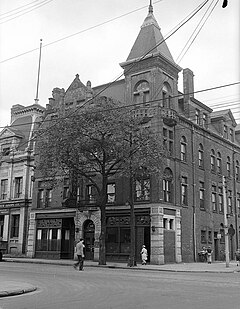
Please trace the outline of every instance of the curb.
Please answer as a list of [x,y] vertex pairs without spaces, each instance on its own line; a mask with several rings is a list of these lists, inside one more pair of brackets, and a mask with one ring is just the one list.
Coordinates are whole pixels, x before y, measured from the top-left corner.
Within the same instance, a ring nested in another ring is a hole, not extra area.
[[[227,270],[229,271],[219,270],[210,270],[212,269],[207,270],[203,270],[195,269],[197,270],[192,269],[188,270],[180,269],[164,269],[159,267],[159,268],[141,267],[135,266],[131,267],[129,266],[109,265],[101,265],[95,264],[97,265],[88,264],[90,265],[84,264],[84,267],[97,267],[113,269],[123,269],[132,270],[137,271],[135,270],[144,271],[158,271],[167,272],[196,273],[238,273],[240,272],[240,268],[236,270],[237,269]],[[8,259],[3,259],[4,262],[21,263],[41,264],[41,265],[45,264],[46,265],[68,266],[72,266],[71,264],[62,262],[62,263],[55,262],[54,260],[50,262],[44,261],[45,260],[40,261],[28,260],[15,260],[10,258]]]
[[2,297],[6,297],[19,295],[32,292],[37,290],[37,287],[32,287],[24,289],[20,289],[5,291],[0,291],[0,298]]

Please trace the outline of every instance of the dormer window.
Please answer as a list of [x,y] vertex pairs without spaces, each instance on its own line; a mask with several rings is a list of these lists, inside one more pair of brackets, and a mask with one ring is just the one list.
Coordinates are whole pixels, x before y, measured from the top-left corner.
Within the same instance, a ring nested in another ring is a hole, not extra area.
[[233,129],[230,128],[229,131],[229,135],[230,141],[232,141],[233,143],[234,139],[234,134]]
[[195,111],[195,120],[196,124],[198,124],[199,126],[200,122],[200,111],[201,110],[197,109]]
[[207,114],[205,113],[203,113],[202,120],[202,124],[204,128],[207,128]]
[[224,125],[223,130],[223,136],[224,138],[228,138],[228,132],[227,127],[228,126]]

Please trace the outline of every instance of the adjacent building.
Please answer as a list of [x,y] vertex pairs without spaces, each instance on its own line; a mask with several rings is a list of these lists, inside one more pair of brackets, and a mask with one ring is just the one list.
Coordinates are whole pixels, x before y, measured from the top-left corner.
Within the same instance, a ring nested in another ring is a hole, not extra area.
[[28,234],[28,223],[29,213],[32,202],[32,192],[34,177],[34,145],[33,136],[37,129],[43,115],[45,109],[37,104],[25,107],[19,104],[13,106],[11,110],[11,125],[4,128],[0,134],[0,219],[0,238],[6,245],[6,253],[22,255],[26,253],[27,240]]

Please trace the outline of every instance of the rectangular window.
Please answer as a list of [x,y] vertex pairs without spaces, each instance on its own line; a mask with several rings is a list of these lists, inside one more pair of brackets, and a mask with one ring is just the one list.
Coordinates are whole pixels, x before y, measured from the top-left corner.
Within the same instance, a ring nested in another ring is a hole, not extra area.
[[230,139],[233,143],[234,139],[233,128],[232,130],[230,127],[229,132]]
[[44,204],[44,191],[43,189],[39,189],[38,192],[38,198],[37,207],[39,208],[43,208]]
[[22,192],[23,178],[21,177],[16,177],[15,180],[15,188],[14,197],[16,198],[20,198],[22,194]]
[[64,178],[63,189],[63,199],[65,199],[69,198],[69,186],[70,188],[69,180],[68,178]]
[[238,215],[240,215],[240,193],[237,193],[237,205],[238,211]]
[[52,189],[47,189],[46,192],[46,207],[50,207],[52,202]]
[[233,210],[232,199],[232,192],[230,189],[228,192],[228,214],[232,214]]
[[135,201],[149,201],[150,199],[150,179],[138,179],[140,180],[136,180],[135,187]]
[[208,243],[212,243],[212,231],[208,231]]
[[230,177],[231,175],[231,166],[230,162],[227,162],[226,169],[227,167],[227,176]]
[[195,120],[196,124],[198,124],[199,126],[200,122],[200,110],[196,109],[195,112]]
[[211,195],[212,201],[212,211],[215,212],[217,211],[217,192],[216,192],[217,190],[215,185],[212,185],[212,197]]
[[187,190],[188,186],[187,181],[187,177],[182,177],[181,186],[181,204],[185,206],[188,205],[188,197]]
[[224,125],[223,130],[223,134],[224,138],[228,138],[228,132],[227,127],[228,126]]
[[224,188],[220,187],[218,189],[218,202],[219,212],[222,213],[223,213],[223,209],[224,211],[223,206],[223,189]]
[[201,230],[201,243],[206,243],[207,241],[206,235],[206,231],[205,230]]
[[204,182],[201,182],[200,180],[199,185],[199,193],[200,205],[200,209],[205,210],[204,195],[204,190],[205,192],[204,186]]
[[18,214],[14,215],[12,215],[11,220],[11,238],[18,237],[19,235],[19,227],[20,215]]
[[207,114],[203,113],[202,120],[202,124],[204,128],[207,128]]
[[4,237],[3,236],[4,221],[4,215],[0,215],[0,238]]
[[164,202],[172,202],[172,181],[165,179],[163,179],[163,196]]
[[165,128],[163,128],[163,144],[164,148],[168,153],[169,156],[173,156],[174,146],[174,134],[172,130],[169,130]]
[[7,199],[7,195],[8,183],[8,179],[5,179],[1,180],[1,199],[3,200]]
[[93,185],[87,185],[87,202],[91,204],[97,203],[96,202],[96,200],[95,189]]
[[219,158],[217,158],[217,171],[220,175],[222,173],[221,164],[221,159]]
[[114,203],[115,201],[115,183],[110,183],[112,184],[107,184],[107,203]]

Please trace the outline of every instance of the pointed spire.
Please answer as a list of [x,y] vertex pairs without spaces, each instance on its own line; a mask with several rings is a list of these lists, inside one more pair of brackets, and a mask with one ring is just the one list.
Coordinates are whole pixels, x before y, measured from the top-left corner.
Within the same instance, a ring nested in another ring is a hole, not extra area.
[[149,14],[152,14],[153,12],[152,0],[150,0],[149,10]]

